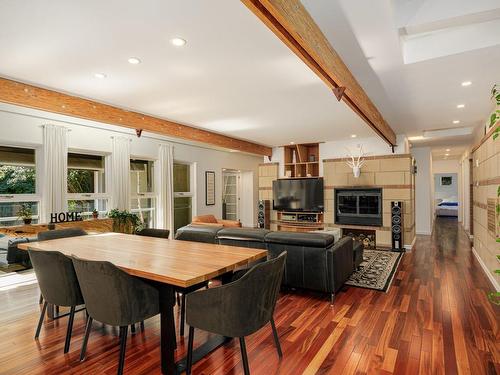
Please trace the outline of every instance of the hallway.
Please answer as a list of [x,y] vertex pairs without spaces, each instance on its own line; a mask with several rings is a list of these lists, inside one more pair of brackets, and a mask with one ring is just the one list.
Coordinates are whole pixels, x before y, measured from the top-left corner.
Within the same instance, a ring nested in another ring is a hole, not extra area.
[[[392,374],[500,374],[499,318],[500,309],[490,304],[486,296],[490,287],[483,272],[471,251],[468,238],[455,219],[437,218],[432,236],[419,236],[413,251],[404,255],[397,274],[388,293],[346,286],[338,296],[332,309],[325,295],[297,291],[281,295],[275,316],[284,356],[280,362],[274,349],[270,327],[265,327],[247,339],[251,374]],[[46,321],[38,343],[32,339],[40,308],[38,304],[38,289],[36,285],[26,285],[14,289],[0,290],[0,374],[16,374],[63,373],[80,374],[115,373],[118,351],[117,330],[95,323],[89,343],[87,360],[81,364],[78,359],[83,334],[84,314],[77,315],[70,352],[63,356],[62,349],[67,320],[52,322]],[[146,321],[146,330],[131,336],[128,344],[125,372],[129,374],[146,374],[159,373],[159,323],[157,317]],[[233,340],[226,346],[215,351],[194,367],[194,374],[243,374],[237,340]],[[187,346],[187,339],[178,339],[177,359],[184,356]],[[204,333],[197,331],[195,347],[207,337]]]

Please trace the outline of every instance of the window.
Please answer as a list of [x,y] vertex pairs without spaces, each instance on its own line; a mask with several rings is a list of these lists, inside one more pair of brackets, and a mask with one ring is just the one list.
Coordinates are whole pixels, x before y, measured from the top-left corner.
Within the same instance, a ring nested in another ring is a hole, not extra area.
[[28,205],[32,211],[32,223],[37,223],[39,216],[38,212],[40,200],[37,194],[36,179],[36,166],[35,149],[0,146],[0,226],[19,225],[23,223],[18,214],[22,204]]
[[178,228],[190,224],[192,220],[193,211],[194,189],[194,164],[175,162],[173,168],[174,201],[174,231],[176,232]]
[[156,195],[154,189],[154,161],[145,160],[131,159],[130,164],[130,178],[131,200],[131,212],[136,213],[139,217],[142,223],[147,227],[154,227],[156,217]]
[[100,155],[96,155],[73,153],[68,153],[68,211],[73,212],[80,212],[84,219],[90,218],[94,209],[98,210],[101,216],[106,214],[107,207],[107,196],[105,190],[105,176],[104,171],[105,161],[105,157]]

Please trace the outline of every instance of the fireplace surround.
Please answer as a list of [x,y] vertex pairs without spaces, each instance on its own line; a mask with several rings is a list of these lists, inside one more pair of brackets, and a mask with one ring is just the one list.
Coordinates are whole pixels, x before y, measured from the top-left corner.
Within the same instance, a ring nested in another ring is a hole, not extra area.
[[334,219],[336,224],[353,225],[378,226],[382,226],[383,219],[382,208],[382,189],[378,188],[340,188],[334,190],[335,200],[335,208]]

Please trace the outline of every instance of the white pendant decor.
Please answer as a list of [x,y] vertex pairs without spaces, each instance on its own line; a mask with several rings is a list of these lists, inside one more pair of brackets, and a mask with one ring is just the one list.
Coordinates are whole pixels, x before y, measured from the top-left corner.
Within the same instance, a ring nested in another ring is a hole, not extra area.
[[355,178],[359,178],[361,171],[361,167],[364,163],[365,162],[364,157],[366,155],[363,151],[361,144],[358,148],[358,154],[354,156],[354,153],[351,153],[349,149],[347,150],[350,158],[350,160],[346,160],[346,164],[353,170],[353,174]]

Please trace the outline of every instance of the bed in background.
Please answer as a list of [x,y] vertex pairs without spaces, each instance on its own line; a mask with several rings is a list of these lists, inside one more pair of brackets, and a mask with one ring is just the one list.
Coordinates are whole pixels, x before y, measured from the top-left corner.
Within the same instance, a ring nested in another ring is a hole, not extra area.
[[436,216],[457,217],[458,217],[458,202],[449,200],[438,200],[436,207]]

